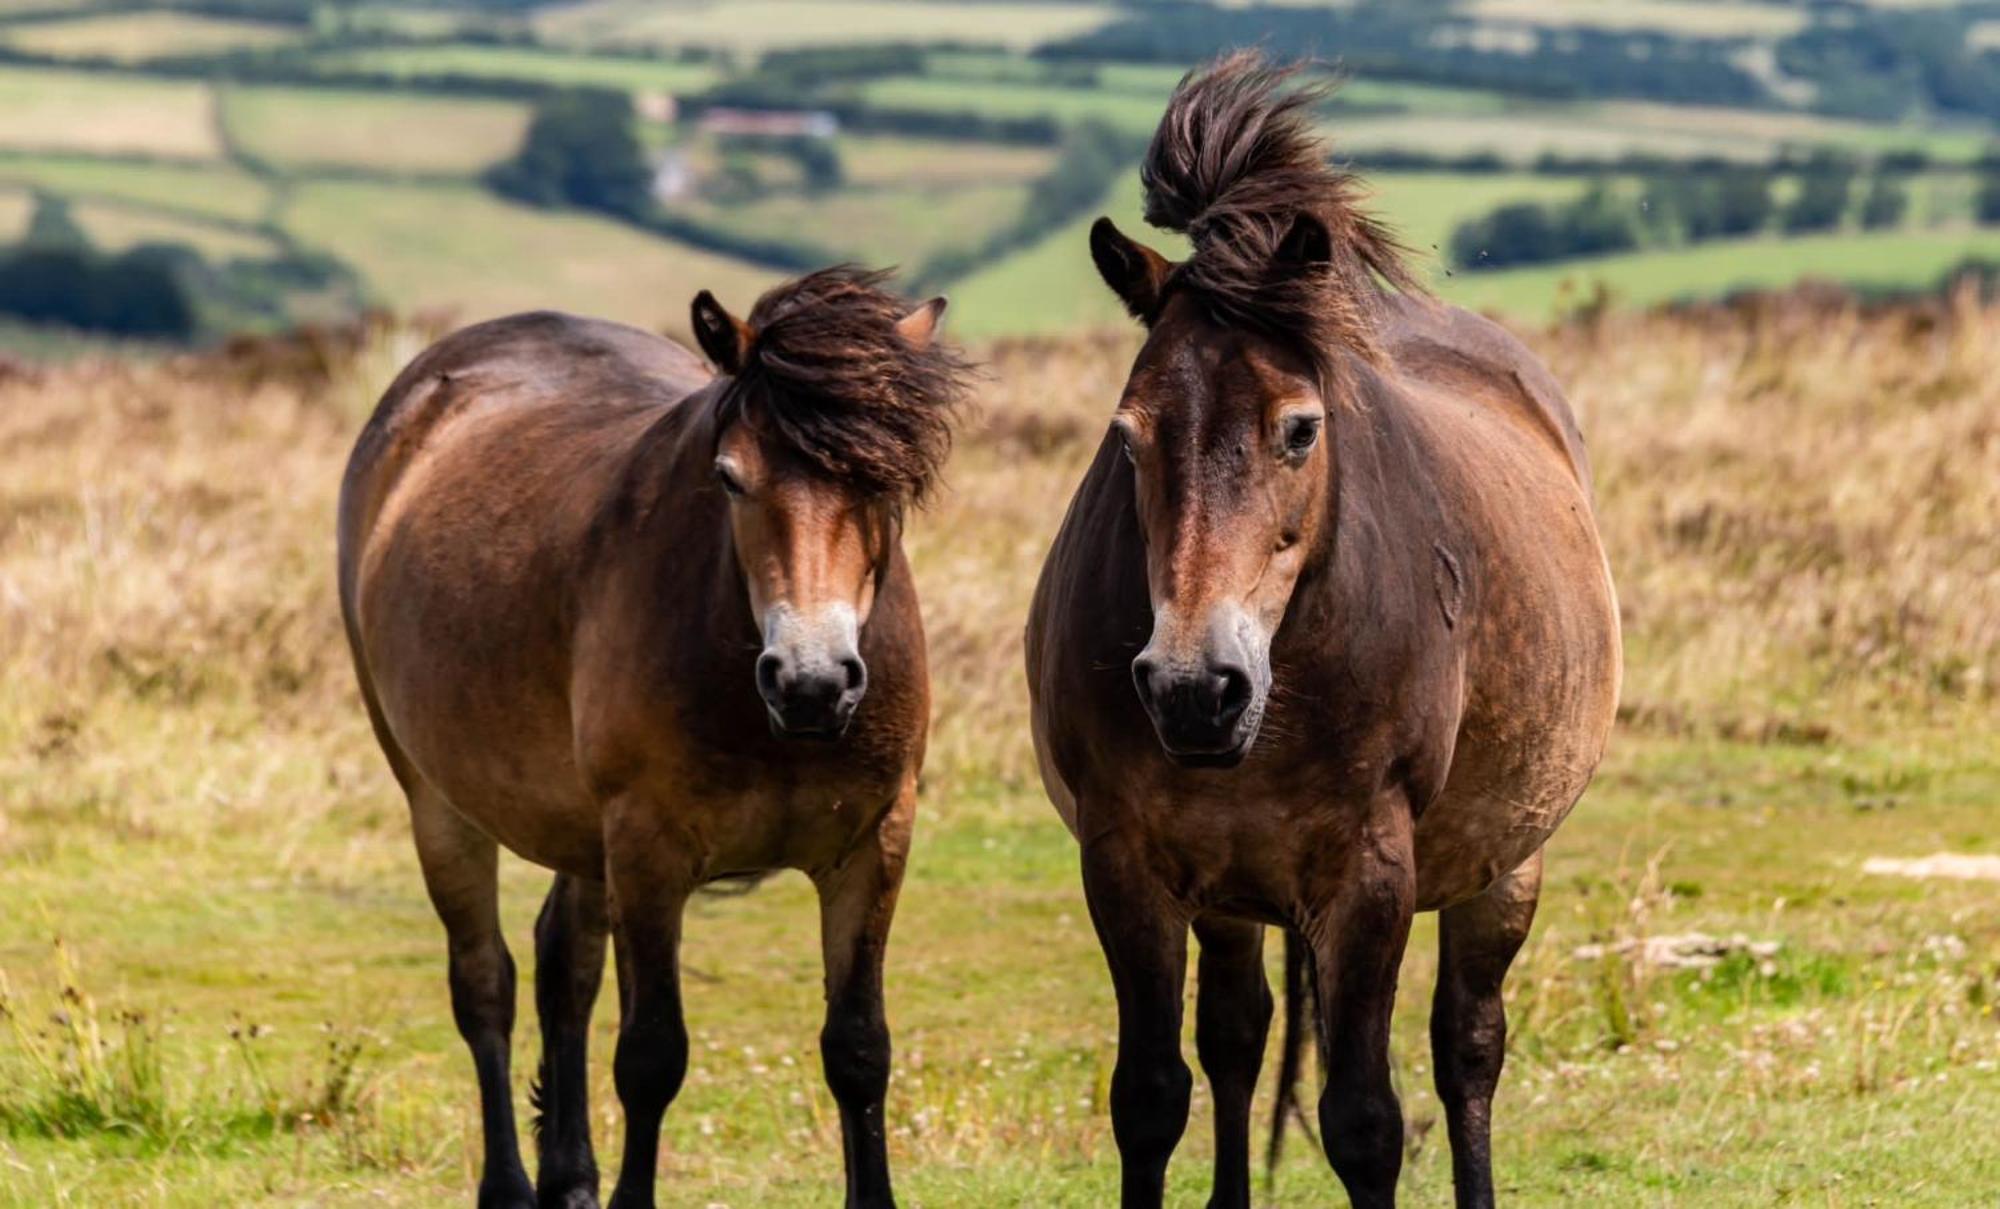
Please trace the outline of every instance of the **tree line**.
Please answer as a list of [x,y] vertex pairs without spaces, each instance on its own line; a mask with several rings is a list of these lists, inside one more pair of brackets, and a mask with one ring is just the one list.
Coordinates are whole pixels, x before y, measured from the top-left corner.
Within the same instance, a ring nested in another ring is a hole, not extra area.
[[[1815,152],[1790,178],[1794,185],[1789,200],[1779,201],[1775,186],[1785,176],[1760,165],[1734,165],[1718,171],[1662,173],[1645,177],[1637,195],[1601,178],[1580,198],[1556,203],[1514,202],[1458,225],[1450,240],[1449,257],[1456,267],[1472,271],[1545,263],[1632,250],[1644,246],[1743,237],[1775,229],[1794,236],[1838,230],[1851,216],[1863,229],[1888,229],[1902,224],[1910,202],[1903,175],[1878,168],[1861,188],[1859,164],[1832,151]],[[2000,181],[1996,181],[1994,204],[2000,210]]]

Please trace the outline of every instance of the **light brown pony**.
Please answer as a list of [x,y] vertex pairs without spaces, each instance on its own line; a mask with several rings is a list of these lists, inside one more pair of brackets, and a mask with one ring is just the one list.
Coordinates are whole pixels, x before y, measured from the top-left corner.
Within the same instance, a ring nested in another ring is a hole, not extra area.
[[[928,682],[918,605],[899,540],[902,511],[930,485],[949,444],[949,411],[963,393],[964,365],[933,337],[943,300],[912,309],[879,289],[880,276],[842,267],[770,291],[740,323],[704,292],[693,303],[694,328],[719,377],[682,346],[631,327],[543,312],[468,327],[426,350],[391,385],[353,451],[339,505],[339,592],[362,692],[380,743],[408,801],[425,882],[447,932],[453,1014],[477,1066],[485,1139],[481,1206],[595,1206],[599,1183],[589,1135],[584,1050],[608,932],[616,939],[622,1011],[613,1075],[627,1118],[615,1207],[653,1205],[659,1127],[688,1065],[677,964],[683,905],[701,885],[787,867],[806,871],[819,890],[827,999],[821,1054],[843,1126],[848,1206],[892,1205],[882,1114],[891,1056],[882,1003],[882,958],[908,849],[928,716]],[[515,974],[497,919],[496,854],[501,845],[558,873],[536,927],[536,999],[542,1030],[538,1183],[529,1185],[519,1153],[507,1075]]]
[[1242,53],[1181,81],[1142,168],[1149,221],[1190,234],[1191,258],[1175,265],[1100,220],[1090,240],[1099,271],[1149,331],[1107,435],[1072,503],[1034,596],[1026,643],[1034,735],[1046,789],[1081,845],[1085,892],[1116,988],[1120,1031],[1111,1105],[1127,1207],[1155,1207],[1189,1108],[1190,1076],[1179,1050],[1188,929],[1201,940],[1196,1039],[1217,1112],[1214,1207],[1249,1205],[1249,1110],[1273,1008],[1261,957],[1264,924],[1277,924],[1304,947],[1297,981],[1310,983],[1328,1081],[1317,1112],[1330,1162],[1356,1206],[1392,1205],[1405,1136],[1386,1051],[1396,982],[1413,911],[1443,913],[1432,1041],[1461,1205],[1491,1204],[1490,1105],[1505,1050],[1501,982],[1533,919],[1544,843],[1583,791],[1607,741],[1622,672],[1616,599],[1594,526],[1587,461],[1570,412],[1546,370],[1496,325],[1420,297],[1389,236],[1356,209],[1353,178],[1332,168],[1312,128],[1313,90],[1287,89],[1289,72]]

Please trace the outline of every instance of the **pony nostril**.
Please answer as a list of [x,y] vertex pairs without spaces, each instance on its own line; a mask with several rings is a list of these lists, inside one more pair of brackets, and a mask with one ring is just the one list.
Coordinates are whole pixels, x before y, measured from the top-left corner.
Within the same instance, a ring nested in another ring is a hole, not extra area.
[[1232,724],[1245,713],[1252,695],[1250,678],[1243,669],[1233,666],[1225,666],[1215,670],[1216,708],[1217,721],[1224,725]]
[[1133,660],[1132,671],[1135,687],[1142,702],[1150,708],[1155,701],[1154,682],[1158,667],[1157,661],[1149,655],[1142,654]]
[[847,692],[857,694],[865,690],[867,679],[865,663],[857,656],[849,656],[841,661],[845,674]]
[[766,701],[775,703],[781,694],[785,660],[775,652],[764,652],[757,661],[755,673],[756,686],[760,694]]

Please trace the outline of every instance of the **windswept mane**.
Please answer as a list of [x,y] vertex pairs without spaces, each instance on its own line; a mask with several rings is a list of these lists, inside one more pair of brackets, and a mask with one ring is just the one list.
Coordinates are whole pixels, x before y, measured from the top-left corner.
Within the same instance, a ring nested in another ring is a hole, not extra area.
[[741,416],[785,441],[818,471],[870,494],[921,502],[934,484],[951,445],[953,415],[969,389],[970,365],[941,339],[920,345],[904,338],[895,325],[915,308],[881,287],[890,274],[844,265],[818,271],[769,290],[756,302],[746,321],[754,333],[742,365],[719,401],[719,415],[726,422]]
[[[1223,318],[1297,340],[1330,370],[1338,348],[1378,359],[1374,318],[1382,297],[1381,282],[1416,295],[1425,291],[1403,260],[1404,250],[1391,233],[1359,206],[1363,189],[1358,176],[1332,166],[1326,142],[1315,132],[1313,110],[1333,85],[1295,83],[1305,64],[1273,65],[1255,50],[1230,53],[1184,76],[1171,98],[1140,169],[1148,223],[1188,235],[1194,248],[1169,285],[1199,294]],[[1316,216],[1331,238],[1332,260],[1321,272],[1302,272],[1277,264],[1281,244],[1301,213]]]

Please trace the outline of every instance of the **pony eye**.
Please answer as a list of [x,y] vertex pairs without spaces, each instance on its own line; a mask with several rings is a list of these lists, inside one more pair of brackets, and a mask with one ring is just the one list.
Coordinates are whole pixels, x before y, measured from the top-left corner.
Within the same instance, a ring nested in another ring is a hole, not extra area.
[[1111,428],[1119,443],[1120,452],[1127,461],[1136,465],[1136,456],[1133,445],[1133,435],[1128,423],[1121,421],[1114,421]]
[[1309,451],[1318,440],[1322,424],[1321,417],[1314,415],[1301,415],[1290,418],[1286,424],[1284,434],[1286,451],[1292,455],[1301,455]]
[[725,493],[733,497],[739,497],[745,494],[745,487],[737,476],[733,467],[725,460],[719,460],[715,463],[714,470],[719,483]]

